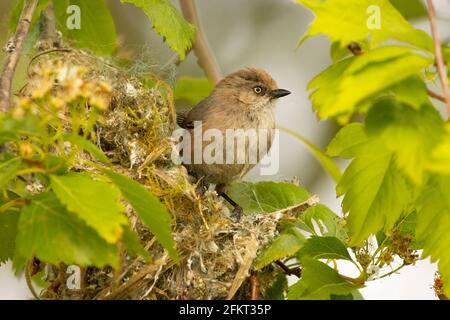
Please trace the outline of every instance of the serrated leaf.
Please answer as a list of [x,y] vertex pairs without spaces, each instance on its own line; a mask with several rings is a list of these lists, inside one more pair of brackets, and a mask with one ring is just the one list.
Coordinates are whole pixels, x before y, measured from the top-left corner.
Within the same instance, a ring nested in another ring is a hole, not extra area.
[[384,146],[384,142],[376,139],[370,139],[360,149],[356,157],[346,170],[336,189],[338,197],[345,194],[342,205],[343,212],[350,212],[347,221],[350,238],[350,246],[358,245],[370,235],[376,233],[383,228],[388,229],[392,228],[401,215],[405,213],[411,201],[411,190],[406,180],[394,166],[393,154]]
[[417,75],[407,79],[396,84],[387,90],[394,96],[396,101],[403,103],[415,109],[420,109],[422,106],[431,104],[427,93],[427,89],[425,83]]
[[327,300],[331,299],[331,295],[346,295],[351,293],[358,288],[358,287],[342,278],[336,271],[325,264],[319,261],[308,258],[302,259],[302,278],[295,284],[289,287],[287,299],[292,300]]
[[[116,50],[116,31],[113,19],[104,1],[100,0],[58,0],[53,2],[56,21],[57,25],[57,29],[61,31],[64,36],[72,40],[76,46],[83,48],[87,48],[98,54],[105,55],[110,55]],[[72,27],[70,23],[73,18],[76,18],[76,13],[67,10],[71,5],[79,7],[80,16],[80,29]]]
[[367,101],[377,96],[389,93],[390,88],[403,81],[419,75],[423,69],[432,64],[433,60],[429,57],[418,54],[409,48],[394,46],[386,46],[372,50],[361,56],[345,59],[330,67],[313,79],[307,87],[312,91],[310,98],[316,111],[321,119],[326,119],[331,117],[346,120],[354,113],[362,113],[368,111]]
[[181,60],[184,60],[186,52],[190,49],[195,38],[195,30],[194,26],[187,22],[169,0],[121,0],[122,3],[129,3],[141,8],[150,20],[156,32],[163,37],[171,49],[177,52]]
[[342,174],[337,164],[327,155],[315,145],[298,133],[292,130],[282,127],[278,127],[283,131],[289,134],[305,145],[306,145],[309,150],[318,161],[321,165],[325,172],[329,174],[332,179],[337,182],[341,179]]
[[[15,242],[17,231],[17,225],[19,217],[19,212],[8,210],[10,211],[0,212],[0,265],[8,260],[13,258],[15,247]],[[0,205],[2,204],[0,201]]]
[[[317,204],[317,205],[310,207],[303,212],[299,219],[300,221],[304,222],[307,227],[307,231],[308,231],[315,235],[335,237],[339,239],[344,242],[347,240],[347,232],[343,220],[327,207],[321,204]],[[316,225],[319,230],[316,230],[315,225]]]
[[50,175],[51,186],[57,196],[62,203],[66,205],[67,209],[75,214],[83,220],[91,227],[98,232],[100,236],[110,243],[115,243],[121,238],[122,232],[122,226],[126,224],[127,220],[123,213],[124,209],[119,200],[119,193],[114,187],[105,182],[95,180],[87,174],[81,173],[70,173],[60,176]]
[[34,256],[47,263],[58,264],[61,262],[68,264],[76,264],[82,266],[91,266],[103,267],[109,265],[117,267],[119,263],[119,258],[116,246],[105,241],[94,230],[90,228],[80,219],[75,215],[68,212],[53,193],[44,193],[36,196],[31,199],[31,203],[23,208],[18,223],[18,234],[16,244],[16,255],[22,259],[30,259]]
[[367,141],[367,136],[363,124],[359,123],[351,123],[340,130],[330,143],[327,148],[327,154],[333,157],[350,158],[354,157],[358,152],[359,148],[364,145]]
[[[5,160],[7,161],[0,162],[0,190],[4,188],[8,183],[10,180],[14,178],[22,163],[21,159],[17,157],[12,158]],[[2,159],[4,157],[0,157],[1,161]]]
[[450,244],[450,177],[446,176],[435,176],[430,179],[427,186],[423,191],[417,202],[416,239],[423,244],[423,257],[431,256],[431,262],[438,262],[438,266],[444,282],[444,289],[447,296],[450,296],[450,256],[449,252]]
[[90,153],[94,158],[103,163],[106,164],[110,165],[112,163],[111,162],[105,154],[97,146],[87,139],[81,136],[71,134],[73,135],[66,135],[65,134],[64,139],[74,144],[80,148]]
[[348,252],[346,247],[342,241],[335,237],[323,237],[313,236],[307,239],[298,253],[298,256],[302,259],[305,257],[316,259],[341,259],[351,261],[353,261]]
[[214,83],[206,78],[180,77],[177,81],[174,90],[174,98],[178,100],[182,100],[188,102],[193,105],[195,105],[205,98],[210,94],[214,87]]
[[134,232],[128,227],[124,227],[122,241],[126,249],[128,254],[133,257],[137,255],[141,256],[145,259],[146,263],[151,261],[151,256],[150,254],[141,244],[137,234]]
[[279,235],[267,248],[265,248],[256,260],[254,265],[255,269],[260,269],[268,265],[277,260],[290,256],[294,255],[302,246],[306,240],[299,232],[293,232],[291,229]]
[[366,130],[369,135],[379,137],[384,140],[384,144],[395,156],[395,161],[397,168],[407,176],[417,185],[421,185],[425,179],[427,166],[430,161],[430,150],[433,150],[439,142],[443,140],[445,133],[445,124],[440,115],[432,105],[423,105],[417,110],[410,108],[391,99],[383,99],[375,104],[369,112],[366,119]]
[[171,221],[172,219],[170,214],[162,203],[153,195],[150,192],[137,182],[119,173],[108,170],[104,172],[120,190],[124,198],[128,201],[144,223],[168,252],[170,256],[175,262],[180,261],[175,247],[175,243],[172,237]]
[[[396,40],[407,43],[431,51],[433,46],[431,37],[423,31],[416,29],[407,21],[402,16],[388,0],[328,0],[324,1],[310,0],[296,0],[296,2],[302,4],[314,12],[315,19],[310,25],[307,32],[300,41],[301,43],[308,38],[316,35],[323,34],[327,36],[331,42],[339,42],[344,48],[353,42],[357,42],[370,40],[371,47],[374,47],[387,40]],[[380,26],[372,22],[379,18]],[[378,11],[379,17],[376,16]]]
[[264,213],[268,213],[283,209],[300,204],[309,199],[310,195],[304,188],[291,183],[263,182],[252,183],[248,182],[235,182],[227,190],[227,194],[242,207],[245,213],[249,214]]

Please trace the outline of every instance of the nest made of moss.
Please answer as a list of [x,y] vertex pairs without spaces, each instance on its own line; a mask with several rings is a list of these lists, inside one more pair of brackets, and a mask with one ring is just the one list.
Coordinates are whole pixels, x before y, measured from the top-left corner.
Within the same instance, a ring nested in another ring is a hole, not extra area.
[[[124,251],[120,270],[89,268],[83,269],[82,289],[70,290],[66,286],[65,266],[47,266],[50,270],[48,280],[52,284],[40,294],[45,298],[70,299],[214,299],[249,298],[248,278],[258,252],[278,234],[277,227],[281,219],[292,212],[245,215],[237,222],[230,218],[230,211],[213,190],[200,195],[196,192],[197,184],[183,166],[173,164],[170,158],[174,145],[171,134],[176,122],[171,88],[160,78],[148,75],[147,80],[151,82],[151,87],[145,86],[141,80],[106,61],[79,50],[52,50],[32,60],[27,87],[21,92],[21,96],[35,95],[41,90],[43,81],[49,85],[48,90],[54,90],[54,95],[72,95],[75,91],[92,90],[86,93],[92,103],[97,103],[106,109],[101,120],[95,125],[95,142],[113,162],[115,169],[140,182],[159,198],[172,214],[174,223],[173,234],[180,257],[179,265],[175,264],[149,231],[143,225],[130,206],[126,209],[133,228],[138,234],[145,249],[151,253],[153,259],[150,263],[139,257],[132,258]],[[51,78],[62,73],[72,77],[70,86],[65,86]],[[95,86],[83,88],[88,82],[108,88],[96,96],[92,91]],[[264,271],[267,279],[275,279],[278,271],[268,266]],[[271,285],[271,281],[262,281],[260,289],[262,293]],[[92,170],[81,163],[71,170]],[[53,76],[47,74],[42,70],[52,70]],[[90,158],[89,154],[83,153],[82,157]]]

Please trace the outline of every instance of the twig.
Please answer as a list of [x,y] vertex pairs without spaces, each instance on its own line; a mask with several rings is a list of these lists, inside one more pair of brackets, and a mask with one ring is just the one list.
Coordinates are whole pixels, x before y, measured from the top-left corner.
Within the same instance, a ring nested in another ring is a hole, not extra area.
[[435,8],[434,8],[432,0],[427,0],[428,8],[428,12],[432,34],[435,48],[436,61],[444,98],[446,104],[449,117],[450,117],[450,89],[448,85],[448,80],[442,52],[440,38],[439,33],[437,29]]
[[375,278],[371,279],[371,281],[377,280],[388,277],[389,276],[396,273],[406,266],[408,265],[405,263],[404,263],[395,269],[385,274]]
[[25,268],[25,275],[26,283],[29,289],[33,296],[36,300],[40,300],[40,298],[35,289],[32,280],[32,276],[36,273],[34,263],[34,259],[29,261],[28,261]]
[[205,35],[198,15],[196,7],[195,0],[180,0],[181,10],[186,20],[193,24],[196,28],[196,38],[193,47],[196,57],[197,55],[198,63],[205,73],[208,78],[215,83],[219,82],[222,77],[221,76],[220,70],[211,49],[210,48],[207,39]]
[[21,13],[15,34],[12,39],[9,40],[6,46],[6,60],[0,79],[0,111],[7,112],[10,108],[10,104],[12,81],[17,64],[20,58],[20,54],[30,26],[33,14],[37,6],[38,0],[27,0]]
[[46,9],[42,11],[40,19],[40,33],[41,31],[40,39],[36,46],[40,51],[44,51],[53,48],[59,48],[61,45],[61,34],[57,32],[53,4],[50,4]]
[[298,277],[299,279],[301,276],[301,268],[299,267],[294,268],[290,268],[283,263],[282,261],[278,260],[274,262],[286,273],[286,274],[290,276],[290,275],[294,275]]
[[430,89],[427,88],[427,92],[429,96],[440,101],[444,103],[446,103],[446,102],[445,98],[441,95],[435,92]]
[[260,289],[259,286],[259,281],[256,273],[254,272],[252,272],[252,273],[249,280],[250,284],[250,300],[258,300],[260,299],[259,294]]

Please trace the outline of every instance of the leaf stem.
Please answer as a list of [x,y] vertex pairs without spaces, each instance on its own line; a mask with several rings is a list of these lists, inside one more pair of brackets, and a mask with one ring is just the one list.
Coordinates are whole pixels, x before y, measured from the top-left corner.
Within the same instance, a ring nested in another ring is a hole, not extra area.
[[274,262],[288,275],[294,275],[298,277],[299,279],[301,276],[301,268],[299,267],[294,268],[290,268],[283,263],[282,261],[278,260]]
[[447,108],[448,115],[450,118],[450,89],[448,85],[448,81],[446,69],[443,57],[440,39],[439,33],[437,29],[436,14],[434,6],[432,0],[427,0],[428,8],[428,14],[430,22],[431,30],[433,38],[435,50],[436,62],[439,76],[442,89],[443,95]]
[[401,269],[407,265],[408,264],[403,263],[402,265],[395,269],[383,275],[373,279],[370,281],[378,280],[389,276],[395,273],[396,273],[401,270]]
[[19,21],[14,35],[8,42],[6,46],[6,61],[2,72],[0,76],[0,111],[6,112],[10,109],[11,101],[11,92],[12,82],[16,67],[20,58],[20,54],[25,40],[28,33],[32,18],[38,2],[38,0],[27,0],[21,13]]

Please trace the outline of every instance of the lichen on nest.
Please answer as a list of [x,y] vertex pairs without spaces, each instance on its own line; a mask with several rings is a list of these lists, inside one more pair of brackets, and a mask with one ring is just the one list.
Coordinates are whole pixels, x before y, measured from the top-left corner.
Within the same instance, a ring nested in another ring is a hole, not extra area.
[[[98,104],[104,111],[103,116],[96,120],[91,138],[111,160],[116,170],[140,182],[159,198],[173,216],[173,235],[181,258],[178,266],[173,262],[129,206],[127,211],[132,227],[139,235],[142,244],[151,254],[153,259],[150,263],[139,257],[132,258],[123,252],[120,270],[90,268],[84,269],[83,287],[79,290],[69,290],[58,276],[48,280],[53,284],[40,294],[46,298],[107,299],[221,299],[248,296],[248,288],[245,284],[252,268],[252,264],[259,251],[277,235],[280,221],[297,213],[288,211],[254,215],[245,215],[238,221],[231,219],[229,209],[214,191],[207,191],[201,195],[196,192],[197,184],[183,166],[173,164],[170,157],[175,144],[170,135],[175,127],[175,112],[171,90],[167,83],[155,76],[149,76],[144,83],[138,78],[125,72],[106,61],[78,50],[48,52],[31,61],[28,86],[20,93],[21,97],[42,95],[45,90],[52,91],[51,99],[63,104],[72,95],[87,95],[89,103]],[[81,158],[72,169],[77,171],[92,170]],[[69,85],[61,80],[62,74],[72,77]],[[87,152],[81,155],[94,163],[96,161]],[[66,266],[51,266],[57,274]],[[264,272],[274,273],[279,272],[268,266]],[[270,282],[260,284],[262,292]],[[64,107],[59,115],[64,118]],[[89,105],[85,110],[89,114]]]

